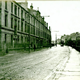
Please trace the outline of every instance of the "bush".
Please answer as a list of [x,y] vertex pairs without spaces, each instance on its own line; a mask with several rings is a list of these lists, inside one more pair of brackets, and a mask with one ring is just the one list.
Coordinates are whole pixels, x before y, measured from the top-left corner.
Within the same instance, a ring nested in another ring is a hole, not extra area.
[[70,46],[74,48],[79,51],[80,51],[80,40],[72,40],[70,39],[65,41],[65,45]]

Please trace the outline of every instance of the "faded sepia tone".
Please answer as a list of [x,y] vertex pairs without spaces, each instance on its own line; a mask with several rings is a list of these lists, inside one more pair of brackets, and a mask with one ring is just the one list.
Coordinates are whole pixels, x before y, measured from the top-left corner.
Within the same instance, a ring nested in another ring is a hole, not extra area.
[[1,8],[0,13],[0,22],[1,26],[0,33],[0,50],[4,51],[6,49],[12,50],[13,49],[23,49],[24,47],[27,48],[34,48],[34,46],[37,48],[41,47],[50,46],[51,42],[50,44],[51,40],[51,34],[50,27],[48,27],[48,22],[47,24],[44,20],[44,16],[43,18],[40,14],[42,14],[37,10],[33,10],[33,6],[31,5],[29,10],[27,7],[27,2],[23,3],[24,2],[20,3],[20,2],[18,3],[14,1],[1,1],[0,3],[1,7],[0,5]]
[[[72,80],[80,80],[80,40],[80,34],[79,32],[73,33],[69,35],[64,34],[59,40],[57,37],[57,33],[55,35],[55,41],[52,41],[51,28],[48,24],[45,19],[45,16],[41,16],[41,13],[38,5],[37,10],[33,8],[35,7],[33,6],[32,2],[29,9],[28,6],[28,2],[29,0],[20,1],[18,2],[15,0],[0,0],[0,80]],[[58,30],[57,30],[53,32],[59,32]],[[54,28],[55,30],[55,26],[51,26]],[[52,0],[55,1],[60,1],[58,0]],[[48,0],[44,0],[42,1],[46,1]],[[74,0],[70,0],[68,1],[72,1]],[[52,22],[54,21],[52,20],[51,20]],[[51,16],[46,16],[49,17]],[[67,0],[63,0],[65,1]]]

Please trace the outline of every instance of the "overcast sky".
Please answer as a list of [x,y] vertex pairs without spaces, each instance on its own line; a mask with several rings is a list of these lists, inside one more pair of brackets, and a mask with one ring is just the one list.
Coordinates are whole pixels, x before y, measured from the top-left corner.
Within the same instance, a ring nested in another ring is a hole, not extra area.
[[28,7],[29,9],[32,2],[33,4],[33,9],[37,10],[37,7],[39,7],[39,11],[40,11],[42,16],[45,16],[50,15],[50,17],[45,17],[45,21],[48,22],[48,25],[51,26],[52,38],[52,40],[55,40],[55,31],[60,31],[56,33],[58,34],[57,35],[58,39],[61,35],[68,34],[70,34],[74,32],[80,32],[80,1],[28,1]]

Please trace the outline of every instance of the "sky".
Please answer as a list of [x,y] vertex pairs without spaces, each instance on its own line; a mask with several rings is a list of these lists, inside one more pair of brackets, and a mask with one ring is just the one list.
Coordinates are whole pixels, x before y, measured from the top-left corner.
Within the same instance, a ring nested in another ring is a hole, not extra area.
[[[57,38],[61,38],[60,37],[65,34],[67,35],[68,33],[68,35],[75,32],[80,32],[79,28],[80,30],[80,1],[28,1],[28,7],[29,9],[32,2],[33,6],[33,9],[37,10],[37,7],[39,7],[39,11],[41,12],[41,16],[44,16],[45,18],[45,21],[49,24],[47,25],[51,27],[51,29],[52,40],[55,40],[55,34],[57,34]],[[49,15],[51,17],[45,17],[48,16]]]

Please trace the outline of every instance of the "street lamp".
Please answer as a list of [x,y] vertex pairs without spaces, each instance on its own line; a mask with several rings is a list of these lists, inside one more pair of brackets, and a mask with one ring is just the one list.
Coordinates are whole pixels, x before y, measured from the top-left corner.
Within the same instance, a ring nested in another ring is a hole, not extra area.
[[44,17],[50,17],[50,15],[46,15],[48,16],[41,16]]
[[[57,45],[57,33],[55,35],[56,47]],[[58,31],[53,31],[55,32],[60,32]]]

